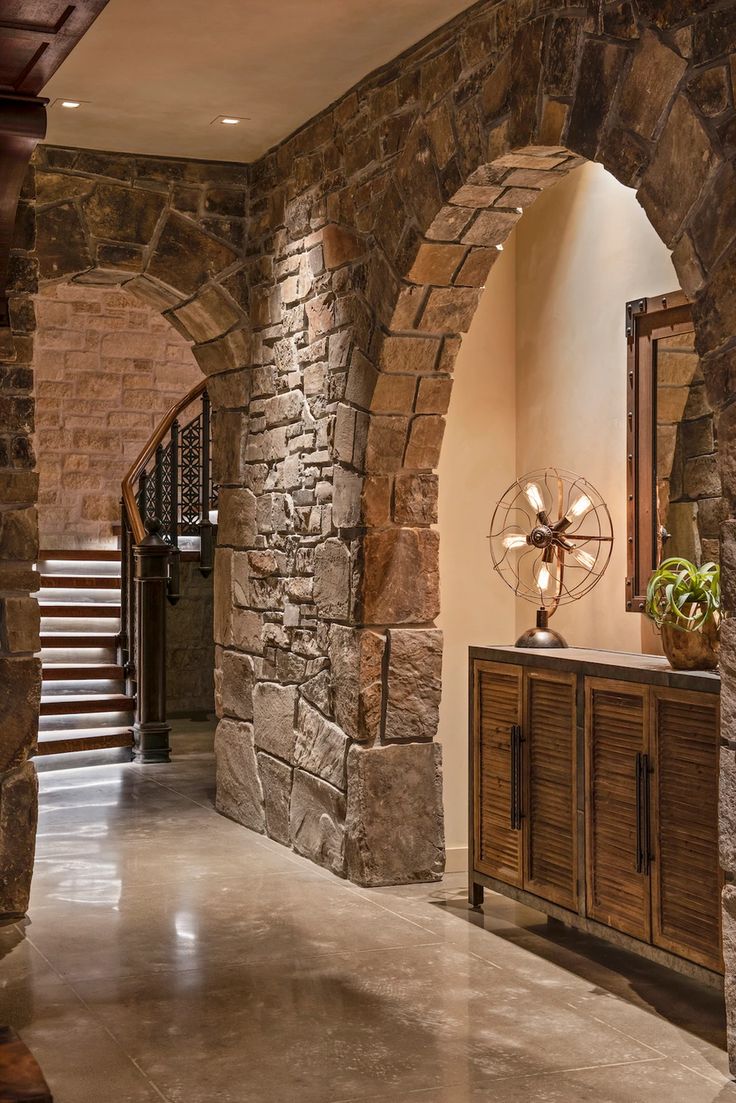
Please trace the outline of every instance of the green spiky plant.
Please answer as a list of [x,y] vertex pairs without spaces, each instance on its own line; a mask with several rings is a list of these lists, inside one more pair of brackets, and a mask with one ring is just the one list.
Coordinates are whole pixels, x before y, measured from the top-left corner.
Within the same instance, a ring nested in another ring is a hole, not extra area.
[[660,629],[664,623],[687,632],[697,631],[710,621],[714,621],[717,628],[720,618],[720,569],[717,563],[709,562],[699,567],[684,558],[672,557],[663,561],[653,573],[647,587],[645,612]]

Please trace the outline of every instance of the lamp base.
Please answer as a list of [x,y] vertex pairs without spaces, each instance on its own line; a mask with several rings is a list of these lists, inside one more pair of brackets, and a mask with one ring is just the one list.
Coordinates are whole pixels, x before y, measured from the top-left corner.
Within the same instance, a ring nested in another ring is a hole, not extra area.
[[546,608],[542,607],[537,610],[536,626],[525,631],[516,642],[515,646],[519,648],[539,649],[552,648],[565,648],[569,646],[561,635],[548,627],[549,614]]
[[538,649],[551,648],[565,648],[569,645],[560,634],[552,629],[539,627],[535,627],[527,630],[520,636],[515,645],[518,648]]

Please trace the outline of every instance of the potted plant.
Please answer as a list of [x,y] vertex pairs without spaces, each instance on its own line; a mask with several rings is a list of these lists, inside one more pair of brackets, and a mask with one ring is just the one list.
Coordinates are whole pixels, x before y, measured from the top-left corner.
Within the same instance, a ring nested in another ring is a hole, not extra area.
[[653,573],[648,583],[645,611],[661,632],[664,651],[672,667],[676,669],[716,669],[718,662],[720,611],[720,567],[715,563],[709,562],[699,567],[682,557],[672,557],[663,561]]

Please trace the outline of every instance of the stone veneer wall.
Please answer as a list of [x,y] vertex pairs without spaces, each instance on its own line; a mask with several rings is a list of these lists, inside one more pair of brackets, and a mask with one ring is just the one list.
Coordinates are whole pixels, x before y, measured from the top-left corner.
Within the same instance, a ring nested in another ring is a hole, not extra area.
[[201,372],[190,351],[189,342],[154,310],[120,288],[63,282],[43,284],[35,303],[37,328],[34,364],[36,408],[36,440],[39,476],[39,524],[42,549],[118,546],[112,526],[120,521],[121,478],[170,406],[201,380]]
[[[482,2],[356,88],[249,169],[46,149],[41,171],[59,191],[39,219],[39,260],[46,276],[81,273],[83,279],[125,279],[195,341],[194,354],[212,380],[216,418],[216,479],[223,486],[216,588],[219,807],[225,812],[364,884],[439,877],[443,850],[436,730],[441,648],[433,623],[438,603],[438,535],[435,529],[436,467],[455,356],[499,246],[525,207],[583,157],[596,159],[637,194],[656,231],[671,249],[682,286],[695,300],[696,345],[718,426],[719,462],[729,513],[736,495],[734,468],[736,275],[736,127],[732,83],[736,22],[735,6],[679,0],[602,3],[592,13],[550,0]],[[723,731],[721,826],[728,1006],[736,1015],[736,732],[736,632],[728,619],[722,629]],[[721,533],[727,610],[736,602],[736,521],[727,520]],[[229,210],[248,241],[225,238]]]

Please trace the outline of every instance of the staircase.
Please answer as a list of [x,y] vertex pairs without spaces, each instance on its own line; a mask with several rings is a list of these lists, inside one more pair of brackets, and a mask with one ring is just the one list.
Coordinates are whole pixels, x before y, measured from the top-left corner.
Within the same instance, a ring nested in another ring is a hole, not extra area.
[[41,553],[38,563],[41,587],[38,595],[41,614],[42,691],[37,755],[45,755],[132,745],[131,727],[135,700],[125,694],[123,671],[118,661],[121,603],[120,552],[107,550],[73,551],[48,550]]

